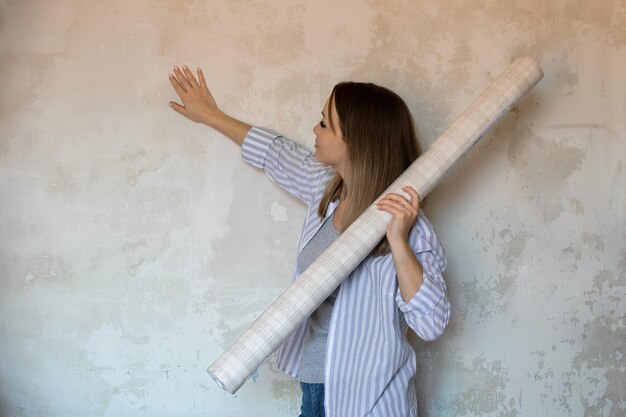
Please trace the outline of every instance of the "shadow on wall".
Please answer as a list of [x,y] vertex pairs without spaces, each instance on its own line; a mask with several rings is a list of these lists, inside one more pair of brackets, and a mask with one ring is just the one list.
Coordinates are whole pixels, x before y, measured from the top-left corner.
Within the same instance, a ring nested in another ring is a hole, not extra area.
[[10,415],[6,405],[7,401],[6,401],[4,396],[0,391],[0,416],[3,417],[9,417]]
[[452,338],[452,332],[445,332],[441,337],[434,341],[425,342],[412,332],[407,333],[410,344],[416,352],[417,369],[414,383],[416,392],[418,411],[417,416],[430,416],[429,410],[433,407],[433,399],[438,398],[442,398],[442,390],[444,382],[443,370],[445,359],[445,355],[444,350],[448,340]]

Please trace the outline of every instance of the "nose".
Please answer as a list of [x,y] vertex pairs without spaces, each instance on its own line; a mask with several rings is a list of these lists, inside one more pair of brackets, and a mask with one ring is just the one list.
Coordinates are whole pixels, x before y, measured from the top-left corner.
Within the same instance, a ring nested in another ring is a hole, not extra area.
[[319,125],[319,123],[315,125],[314,126],[312,130],[313,132],[317,137],[317,129]]

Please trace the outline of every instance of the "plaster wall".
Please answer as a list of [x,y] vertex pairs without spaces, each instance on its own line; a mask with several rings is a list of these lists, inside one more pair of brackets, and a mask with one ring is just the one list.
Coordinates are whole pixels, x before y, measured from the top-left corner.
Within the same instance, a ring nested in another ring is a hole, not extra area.
[[278,130],[310,147],[321,107],[334,83],[344,80],[368,80],[390,87],[407,99],[425,149],[511,60],[526,53],[540,61],[546,76],[524,101],[490,132],[432,193],[426,211],[446,249],[449,265],[445,275],[453,308],[451,324],[442,338],[428,343],[411,338],[418,356],[417,390],[421,416],[625,416],[626,294],[626,1],[453,0],[381,1],[140,1],[21,0],[0,2],[0,365],[0,415],[8,417],[49,416],[296,416],[299,408],[299,387],[270,363],[234,396],[221,391],[204,369],[288,284],[305,208],[241,161],[238,148],[219,134],[182,118],[165,105],[176,97],[166,77],[174,64],[202,67],[219,105],[233,116]]

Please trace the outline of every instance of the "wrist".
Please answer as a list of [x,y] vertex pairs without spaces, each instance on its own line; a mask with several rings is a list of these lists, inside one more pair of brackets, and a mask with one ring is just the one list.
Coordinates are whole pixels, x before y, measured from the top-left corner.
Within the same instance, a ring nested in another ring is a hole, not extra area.
[[387,238],[390,248],[393,252],[404,252],[408,251],[412,252],[411,248],[408,241],[408,237],[404,238],[400,237],[395,237],[397,238]]
[[226,117],[226,114],[222,112],[218,109],[207,109],[204,114],[200,122],[212,128],[217,128],[222,120]]

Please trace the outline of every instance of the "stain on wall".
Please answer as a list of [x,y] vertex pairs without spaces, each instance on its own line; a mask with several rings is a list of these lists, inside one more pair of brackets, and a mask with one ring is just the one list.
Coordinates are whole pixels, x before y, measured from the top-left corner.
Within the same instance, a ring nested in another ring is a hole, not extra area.
[[415,1],[349,0],[344,2],[148,1],[20,0],[0,3],[0,70],[5,81],[0,101],[0,417],[137,415],[292,416],[299,412],[299,386],[269,362],[234,397],[219,389],[204,369],[289,283],[305,208],[241,161],[238,148],[209,128],[186,121],[165,105],[176,97],[166,77],[173,65],[202,66],[219,105],[236,117],[280,131],[308,146],[313,144],[312,128],[333,85],[342,80],[366,80],[389,86],[405,98],[413,113],[422,145],[425,149],[512,59],[528,53],[544,67],[544,80],[478,144],[432,194],[426,211],[446,249],[449,262],[446,278],[453,307],[451,323],[443,337],[431,343],[409,336],[418,358],[417,390],[420,416],[622,416],[626,414],[626,315],[623,301],[626,295],[626,95],[626,1],[614,0],[598,2],[525,0],[514,4],[486,0]]

